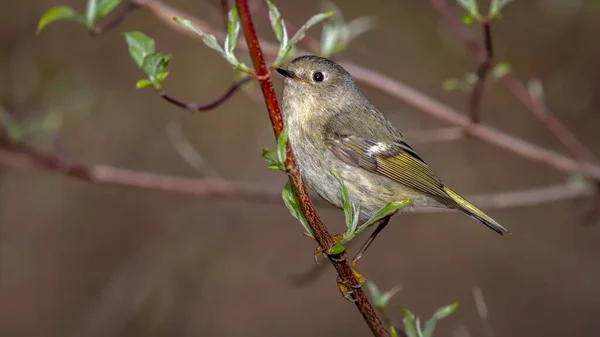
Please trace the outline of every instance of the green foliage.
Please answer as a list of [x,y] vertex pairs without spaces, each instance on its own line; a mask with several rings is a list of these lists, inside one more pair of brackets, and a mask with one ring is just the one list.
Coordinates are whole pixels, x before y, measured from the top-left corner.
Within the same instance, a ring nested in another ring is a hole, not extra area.
[[286,206],[293,217],[299,220],[305,231],[304,235],[309,237],[314,238],[313,234],[307,221],[300,207],[300,204],[297,199],[290,181],[288,180],[282,192],[282,197]]
[[86,18],[79,14],[71,8],[66,6],[56,6],[49,9],[43,14],[38,23],[36,34],[40,34],[43,29],[49,24],[56,21],[75,21],[86,25]]
[[88,0],[86,7],[85,15],[78,13],[70,7],[66,6],[56,6],[49,9],[43,14],[38,23],[36,34],[38,34],[49,24],[56,21],[76,21],[86,26],[89,30],[93,29],[96,22],[110,13],[120,4],[122,0]]
[[333,171],[331,172],[340,183],[341,194],[343,203],[343,208],[345,215],[345,219],[347,230],[342,234],[342,239],[326,252],[331,255],[339,253],[344,250],[344,244],[349,242],[364,231],[365,229],[386,217],[393,214],[399,209],[411,203],[411,200],[404,200],[391,202],[386,204],[379,210],[373,216],[360,226],[358,224],[360,213],[360,204],[356,205],[352,204],[344,182],[338,172]]
[[254,70],[242,62],[235,56],[234,51],[237,44],[240,28],[240,24],[239,17],[236,6],[233,6],[229,12],[226,38],[224,44],[224,48],[221,46],[214,35],[206,33],[196,26],[195,24],[188,20],[180,18],[174,18],[174,21],[188,29],[199,35],[206,46],[218,52],[231,64],[238,70],[247,73],[253,73]]
[[367,281],[366,284],[369,295],[376,309],[381,310],[387,308],[392,297],[396,295],[401,289],[401,286],[396,286],[391,289],[387,291],[383,292],[377,287],[375,283],[371,281]]
[[496,64],[492,70],[491,74],[494,79],[499,79],[501,78],[510,72],[511,68],[511,67],[510,63],[506,62],[501,62],[497,64]]
[[263,149],[262,155],[269,165],[268,168],[275,170],[287,171],[289,169],[285,166],[286,156],[286,149],[288,138],[288,129],[286,124],[282,131],[277,138],[277,144],[276,153],[268,148]]
[[277,57],[271,66],[272,69],[280,65],[288,56],[293,49],[293,48],[305,35],[307,30],[318,23],[336,14],[333,12],[320,13],[313,16],[296,32],[292,38],[288,40],[288,35],[285,26],[284,20],[281,18],[280,13],[276,6],[270,0],[265,0],[268,6],[271,25],[276,36],[280,44]]
[[409,309],[401,307],[400,309],[403,315],[404,331],[408,337],[432,337],[436,326],[439,321],[445,318],[454,312],[455,312],[459,305],[456,301],[455,303],[439,308],[425,324],[424,329],[421,325],[420,321]]
[[503,7],[507,5],[509,3],[513,1],[514,0],[492,0],[489,8],[488,19],[492,19],[500,17],[500,13]]
[[330,11],[336,13],[324,24],[321,36],[321,41],[320,55],[329,58],[334,54],[343,50],[346,49],[350,42],[358,36],[373,28],[374,26],[374,21],[373,17],[367,16],[357,18],[349,22],[345,22],[340,10],[333,3],[328,1],[326,4]]
[[482,17],[479,12],[477,4],[477,0],[457,0],[457,3],[467,11],[467,16],[463,16],[463,22],[467,23],[467,24],[471,23],[473,19],[480,20],[482,20]]
[[167,68],[171,55],[166,55],[159,52],[155,52],[155,43],[153,39],[138,31],[132,31],[124,34],[129,50],[131,56],[135,62],[144,72],[147,76],[147,78],[138,80],[136,83],[136,88],[152,87],[156,90],[161,89],[161,83],[165,80],[168,75]]

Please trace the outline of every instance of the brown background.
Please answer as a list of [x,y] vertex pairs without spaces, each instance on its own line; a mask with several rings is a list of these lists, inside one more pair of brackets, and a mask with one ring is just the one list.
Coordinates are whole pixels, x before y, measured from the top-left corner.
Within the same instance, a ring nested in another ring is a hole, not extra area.
[[[158,192],[88,184],[53,174],[25,172],[1,167],[0,172],[0,336],[362,336],[370,334],[354,308],[339,296],[331,269],[309,287],[292,288],[285,276],[311,267],[314,242],[301,236],[301,229],[281,204],[265,204],[171,195]],[[120,33],[135,29],[156,38],[158,50],[174,54],[166,88],[183,100],[206,102],[219,95],[233,78],[227,63],[196,40],[175,33],[147,13],[138,11],[116,30],[94,39],[75,23],[54,23],[39,37],[33,36],[38,17],[52,4],[68,4],[83,10],[84,1],[6,0],[0,8],[0,90],[14,102],[12,111],[21,118],[56,110],[64,116],[59,138],[60,151],[82,161],[182,176],[199,176],[174,150],[165,130],[170,122],[180,122],[186,136],[221,177],[283,187],[284,175],[267,170],[259,151],[275,143],[263,103],[243,93],[208,114],[192,114],[165,103],[150,90],[135,90],[134,83],[142,75],[131,59]],[[598,226],[580,226],[580,206],[570,201],[530,207],[488,211],[516,234],[502,238],[460,214],[408,215],[395,218],[363,260],[359,269],[382,288],[403,285],[393,303],[411,308],[425,320],[438,307],[458,300],[463,304],[456,314],[439,324],[438,336],[596,336],[600,330],[600,251]],[[519,78],[539,77],[544,84],[550,109],[600,155],[599,118],[600,9],[594,0],[569,2],[520,0],[508,7],[502,20],[493,24],[497,58],[510,61]],[[337,1],[347,19],[370,14],[377,16],[378,28],[360,37],[342,56],[409,84],[463,111],[466,96],[442,91],[441,81],[475,69],[470,57],[425,0],[384,1]],[[448,184],[463,194],[513,190],[564,181],[564,175],[473,139],[440,144],[414,146]],[[483,104],[485,121],[530,141],[559,150],[561,146],[501,85],[491,84]],[[365,94],[403,131],[437,127],[442,124],[364,85]],[[217,25],[221,24],[216,2],[176,0],[169,2]],[[294,1],[276,1],[286,19],[298,24],[320,9],[314,0],[293,10]],[[472,288],[481,287],[489,308],[491,333],[475,309]],[[341,224],[341,212],[326,208],[320,212],[327,224]],[[265,37],[272,38],[265,22],[258,26]],[[37,146],[53,148],[47,139],[36,139]],[[318,37],[320,28],[311,31]]]

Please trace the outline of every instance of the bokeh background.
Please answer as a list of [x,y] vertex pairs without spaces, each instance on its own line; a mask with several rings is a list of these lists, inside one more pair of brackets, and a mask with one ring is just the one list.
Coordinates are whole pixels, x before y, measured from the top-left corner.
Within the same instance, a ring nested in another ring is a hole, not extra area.
[[[301,235],[301,228],[281,203],[265,203],[184,196],[151,191],[90,184],[59,175],[0,167],[0,336],[366,336],[370,333],[353,305],[348,304],[338,293],[331,268],[305,288],[291,285],[287,276],[310,269],[315,243]],[[121,33],[137,29],[156,39],[157,49],[174,55],[165,88],[181,100],[207,102],[220,94],[234,78],[228,63],[200,42],[173,31],[144,10],[133,13],[120,27],[102,36],[90,37],[81,25],[57,22],[35,37],[36,20],[52,5],[65,4],[83,11],[85,1],[65,0],[3,1],[0,7],[0,102],[19,119],[51,114],[50,124],[61,127],[57,133],[29,139],[35,145],[85,162],[188,177],[202,177],[175,150],[166,128],[180,126],[183,134],[204,158],[213,176],[283,187],[284,175],[267,169],[260,150],[275,143],[264,105],[254,94],[240,93],[212,112],[193,114],[170,105],[148,90],[135,90],[135,81],[143,76],[131,59]],[[581,226],[582,204],[570,201],[488,212],[516,234],[503,238],[458,213],[416,214],[396,217],[363,259],[359,270],[384,289],[402,285],[392,304],[408,307],[425,320],[440,306],[459,300],[461,308],[439,325],[436,336],[596,336],[600,330],[600,226]],[[600,156],[599,122],[600,92],[600,8],[596,0],[517,0],[505,9],[503,19],[493,24],[496,58],[510,62],[520,79],[539,78],[543,83],[549,108]],[[374,14],[378,27],[357,38],[339,57],[387,74],[463,111],[467,103],[464,93],[443,91],[442,81],[475,70],[470,56],[426,0],[336,1],[347,19]],[[563,182],[566,175],[475,140],[466,139],[414,146],[448,184],[463,194],[499,192]],[[563,152],[563,148],[502,85],[490,81],[483,104],[485,122],[528,140]],[[439,127],[443,124],[363,84],[364,93],[403,131]],[[222,26],[219,1],[173,0],[169,4],[188,11],[213,25]],[[297,25],[321,9],[317,1],[276,1],[285,19]],[[341,230],[342,212],[321,206],[322,218],[336,232]],[[489,312],[489,320],[482,320],[475,306],[473,288],[482,290]],[[273,40],[267,21],[256,17],[261,35]],[[400,313],[390,310],[391,318],[400,323]],[[320,25],[309,32],[319,38]],[[282,82],[275,79],[279,94]]]

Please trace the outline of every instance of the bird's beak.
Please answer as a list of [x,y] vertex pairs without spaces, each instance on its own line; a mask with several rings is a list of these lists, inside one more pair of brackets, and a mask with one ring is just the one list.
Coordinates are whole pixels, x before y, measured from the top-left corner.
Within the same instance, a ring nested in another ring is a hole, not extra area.
[[297,75],[292,71],[286,68],[280,67],[276,68],[276,69],[279,73],[285,77],[286,77],[299,82],[306,83],[304,82],[307,82]]

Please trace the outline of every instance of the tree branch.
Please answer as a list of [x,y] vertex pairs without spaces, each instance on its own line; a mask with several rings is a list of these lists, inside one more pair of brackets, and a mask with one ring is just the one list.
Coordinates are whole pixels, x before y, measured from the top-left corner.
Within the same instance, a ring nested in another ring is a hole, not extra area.
[[470,100],[469,112],[471,118],[471,122],[477,124],[481,122],[481,104],[485,82],[487,76],[491,68],[493,60],[493,54],[491,34],[491,29],[489,21],[486,19],[483,23],[483,35],[485,47],[485,57],[478,67],[476,71],[477,80],[473,87]]
[[244,78],[233,83],[230,88],[212,102],[206,104],[188,103],[183,102],[176,99],[167,94],[164,90],[160,89],[158,92],[159,96],[168,102],[173,104],[181,108],[194,112],[199,112],[208,111],[213,109],[224,103],[246,83],[253,79],[253,77],[249,76]]
[[[528,108],[535,117],[552,133],[563,143],[563,145],[581,161],[597,162],[597,158],[589,148],[588,148],[550,112],[542,101],[531,96],[526,87],[513,73],[507,73],[500,80],[524,106]],[[485,62],[488,57],[488,43],[491,45],[491,33],[488,41],[485,37],[486,44],[485,48],[482,48],[460,21],[459,16],[453,13],[452,9],[448,7],[445,0],[431,0],[432,5],[450,28],[459,38],[463,42],[474,57],[481,62]],[[594,174],[591,175],[585,174],[597,180],[599,177]],[[490,64],[490,68],[494,66],[496,62],[492,61]],[[484,36],[486,27],[484,22]],[[486,28],[490,30],[489,23]]]
[[[256,71],[256,75],[259,80],[276,138],[282,132],[284,125],[276,96],[251,17],[250,11],[246,0],[236,0],[240,19],[250,54]],[[303,213],[317,242],[324,251],[328,251],[336,243],[320,219],[312,203],[307,190],[301,178],[300,173],[288,143],[285,166],[290,168],[288,174]],[[329,256],[331,262],[335,268],[342,283],[354,288],[353,295],[356,305],[372,332],[376,336],[388,336],[387,331],[360,285],[347,261],[338,262],[334,261],[334,257],[339,261],[340,253],[335,256]],[[342,252],[344,258],[346,253]]]

